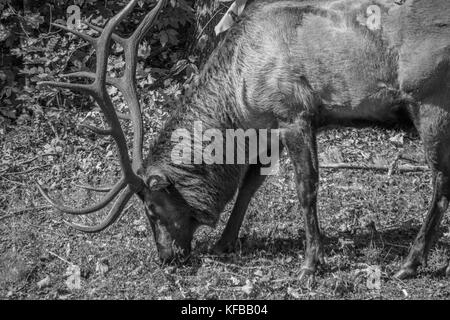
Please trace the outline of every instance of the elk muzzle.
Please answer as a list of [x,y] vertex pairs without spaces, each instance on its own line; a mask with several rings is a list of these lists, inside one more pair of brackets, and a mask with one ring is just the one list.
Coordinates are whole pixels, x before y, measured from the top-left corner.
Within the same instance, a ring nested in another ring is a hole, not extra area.
[[184,263],[189,257],[191,250],[191,242],[193,237],[193,233],[189,232],[189,228],[182,230],[176,230],[164,224],[160,221],[149,220],[152,228],[159,257],[163,264]]

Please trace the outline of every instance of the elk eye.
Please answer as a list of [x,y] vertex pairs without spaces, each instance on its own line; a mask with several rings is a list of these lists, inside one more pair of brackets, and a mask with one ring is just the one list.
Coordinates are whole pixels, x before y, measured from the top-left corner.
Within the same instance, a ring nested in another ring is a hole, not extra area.
[[156,215],[155,212],[156,212],[154,204],[149,204],[148,206],[147,204],[147,209],[149,217],[153,219],[156,219]]

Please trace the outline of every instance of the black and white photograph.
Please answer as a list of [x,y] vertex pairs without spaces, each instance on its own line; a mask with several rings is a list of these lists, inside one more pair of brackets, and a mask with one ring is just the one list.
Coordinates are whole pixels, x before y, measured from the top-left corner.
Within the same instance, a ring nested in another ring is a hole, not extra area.
[[450,81],[450,0],[116,0],[0,0],[0,301],[52,301],[133,300],[163,303],[168,318],[230,318],[249,315],[256,319],[280,316],[282,308],[273,309],[276,301],[299,307],[306,301],[355,300],[450,300]]

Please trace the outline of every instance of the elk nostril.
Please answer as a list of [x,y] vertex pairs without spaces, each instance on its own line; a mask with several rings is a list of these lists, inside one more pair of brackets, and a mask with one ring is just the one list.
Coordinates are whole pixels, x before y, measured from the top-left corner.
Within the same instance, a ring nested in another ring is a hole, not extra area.
[[187,262],[191,256],[190,253],[191,250],[175,250],[159,248],[158,252],[160,260],[163,265],[174,265],[183,264]]

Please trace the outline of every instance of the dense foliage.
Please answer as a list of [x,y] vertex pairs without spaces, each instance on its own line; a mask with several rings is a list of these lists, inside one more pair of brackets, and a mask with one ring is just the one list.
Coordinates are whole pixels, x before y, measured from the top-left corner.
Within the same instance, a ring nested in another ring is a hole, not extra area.
[[[0,123],[6,121],[26,121],[32,112],[35,115],[43,114],[47,117],[58,116],[62,106],[83,106],[85,101],[71,92],[37,87],[37,82],[45,80],[56,80],[60,74],[76,71],[93,70],[93,57],[95,53],[86,42],[54,27],[51,23],[65,24],[70,16],[66,9],[72,4],[80,7],[82,21],[87,21],[102,27],[107,20],[126,4],[129,0],[113,1],[85,0],[64,1],[60,0],[39,1],[31,0],[0,0],[0,44],[1,48],[0,73]],[[191,66],[194,59],[187,56],[185,48],[192,23],[195,17],[191,1],[173,0],[140,47],[139,54],[138,80],[141,88],[150,86],[158,79],[167,80],[169,75],[180,74]],[[154,4],[156,0],[141,0],[138,7],[120,28],[119,33],[127,34],[132,31],[146,13]],[[121,54],[122,48],[114,46],[109,69],[112,74],[119,73],[124,64]],[[79,28],[90,34],[95,34],[95,31],[89,29],[83,23]]]

